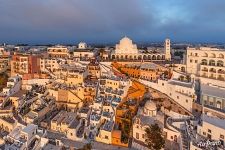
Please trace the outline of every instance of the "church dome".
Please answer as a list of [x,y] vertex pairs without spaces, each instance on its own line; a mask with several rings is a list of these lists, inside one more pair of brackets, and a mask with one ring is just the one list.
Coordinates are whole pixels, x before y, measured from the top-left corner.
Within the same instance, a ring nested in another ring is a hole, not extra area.
[[153,102],[149,100],[150,101],[147,101],[144,107],[145,107],[145,109],[149,110],[153,110],[153,111],[157,109],[156,104]]
[[125,43],[123,44],[128,44],[132,45],[133,43],[131,39],[126,36],[120,40],[120,43],[122,44]]
[[116,54],[128,54],[126,55],[131,54],[138,54],[138,52],[137,45],[135,44],[133,44],[132,40],[129,38],[125,36],[126,37],[124,37],[120,40],[119,44],[116,44],[115,53]]
[[86,49],[87,48],[87,44],[85,42],[81,42],[78,44],[78,48],[81,49]]

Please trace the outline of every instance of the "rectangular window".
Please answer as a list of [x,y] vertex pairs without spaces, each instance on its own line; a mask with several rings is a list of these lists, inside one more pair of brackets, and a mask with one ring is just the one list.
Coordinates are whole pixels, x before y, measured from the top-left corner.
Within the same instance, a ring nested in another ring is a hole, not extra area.
[[105,136],[105,139],[108,139],[108,136]]
[[224,135],[220,134],[220,138],[223,139],[224,139]]
[[136,133],[136,139],[139,139],[139,133]]
[[213,106],[213,102],[210,102],[210,105]]
[[209,134],[207,134],[207,136],[210,140],[211,139],[211,135]]
[[212,130],[208,129],[208,132],[211,133],[211,131]]

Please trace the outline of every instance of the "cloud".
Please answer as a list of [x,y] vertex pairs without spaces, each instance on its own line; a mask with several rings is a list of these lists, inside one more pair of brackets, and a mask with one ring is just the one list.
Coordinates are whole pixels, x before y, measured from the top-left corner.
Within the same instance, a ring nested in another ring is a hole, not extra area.
[[151,0],[90,0],[42,0],[38,1],[32,0],[9,0],[5,1],[0,1],[0,16],[1,20],[0,25],[0,42],[14,42],[37,43],[44,43],[51,42],[55,43],[66,42],[77,42],[82,41],[102,43],[107,42],[109,43],[118,41],[123,35],[129,36],[138,42],[162,41],[165,37],[170,37],[176,41],[213,41],[224,42],[225,36],[225,18],[223,14],[225,13],[225,1],[221,0],[217,0],[213,1],[209,0],[204,0],[204,2],[200,0],[172,0],[168,1],[160,0],[155,1]]

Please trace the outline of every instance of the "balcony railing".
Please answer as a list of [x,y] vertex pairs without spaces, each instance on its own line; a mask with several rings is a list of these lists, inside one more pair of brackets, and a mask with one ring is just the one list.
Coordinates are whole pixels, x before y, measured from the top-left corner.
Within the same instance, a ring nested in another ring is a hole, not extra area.
[[223,77],[219,77],[216,79],[223,81],[225,80]]
[[221,74],[225,74],[225,71],[222,70],[221,72],[219,69],[218,73]]
[[207,69],[203,69],[200,71],[207,72],[209,71]]
[[216,73],[216,70],[209,70],[209,72]]
[[208,78],[208,75],[204,74],[203,74],[200,76]]
[[214,76],[209,76],[210,79],[216,79],[216,77]]

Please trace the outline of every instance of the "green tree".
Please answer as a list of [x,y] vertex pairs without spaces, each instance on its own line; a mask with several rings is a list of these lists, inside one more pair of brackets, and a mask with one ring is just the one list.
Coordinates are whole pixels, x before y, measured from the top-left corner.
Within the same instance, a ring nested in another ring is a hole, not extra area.
[[145,141],[148,146],[149,149],[154,150],[159,150],[163,148],[165,144],[165,142],[164,137],[163,137],[161,128],[157,125],[159,124],[154,124],[145,129],[146,135],[146,141]]

